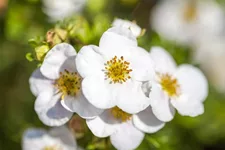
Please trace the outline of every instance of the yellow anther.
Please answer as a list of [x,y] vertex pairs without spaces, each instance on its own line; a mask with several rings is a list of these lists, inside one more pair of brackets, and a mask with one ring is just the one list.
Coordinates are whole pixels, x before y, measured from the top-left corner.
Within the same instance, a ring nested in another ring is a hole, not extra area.
[[130,71],[131,73],[132,69],[129,69],[129,67],[130,63],[126,61],[124,61],[124,57],[122,56],[119,58],[116,57],[118,56],[114,56],[111,60],[107,61],[105,65],[105,74],[106,78],[111,80],[110,84],[111,83],[121,83],[125,82],[132,77],[130,77]]
[[126,121],[130,120],[132,115],[127,113],[123,111],[119,108],[118,107],[114,107],[110,110],[111,112],[111,113],[114,117],[122,122],[126,122]]
[[160,83],[164,91],[166,91],[168,95],[172,97],[177,96],[179,96],[180,92],[180,85],[178,83],[177,79],[172,77],[171,75],[167,74],[161,74],[159,75],[160,79]]
[[197,4],[196,0],[191,0],[185,5],[184,12],[184,17],[185,21],[190,22],[194,21],[197,17],[197,9],[196,2]]
[[80,91],[82,78],[81,78],[77,72],[70,72],[67,70],[63,71],[65,72],[60,72],[60,77],[56,80],[55,85],[59,90],[62,94],[62,97],[60,98],[64,99],[64,97],[68,95],[72,96],[76,96]]

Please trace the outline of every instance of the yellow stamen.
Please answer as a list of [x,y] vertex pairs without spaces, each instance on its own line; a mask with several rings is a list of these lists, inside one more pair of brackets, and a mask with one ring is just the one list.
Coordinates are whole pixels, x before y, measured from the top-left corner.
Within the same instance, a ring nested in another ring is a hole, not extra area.
[[73,96],[77,96],[80,91],[81,86],[81,82],[82,78],[80,76],[77,72],[70,72],[66,70],[64,72],[60,72],[60,77],[56,80],[55,85],[59,90],[62,94],[62,97],[60,98],[64,99],[64,97],[68,95]]
[[180,85],[178,83],[177,79],[172,77],[171,75],[167,74],[161,74],[159,75],[160,79],[160,83],[164,91],[166,91],[168,95],[172,97],[175,96],[179,96],[180,92],[179,94],[180,91],[179,88],[180,90]]
[[114,117],[122,122],[126,122],[126,121],[130,120],[132,115],[127,113],[123,111],[119,108],[118,107],[114,107],[110,110],[111,112],[111,113]]
[[197,9],[196,2],[197,4],[196,0],[190,0],[190,2],[189,2],[185,5],[184,12],[184,17],[185,21],[190,22],[194,21],[196,19],[197,15]]
[[110,60],[106,62],[105,67],[105,74],[106,78],[111,80],[110,84],[111,83],[121,83],[125,82],[132,77],[130,77],[130,72],[133,70],[129,68],[130,63],[124,60],[123,56],[122,56],[119,58],[118,59],[116,55],[115,57]]

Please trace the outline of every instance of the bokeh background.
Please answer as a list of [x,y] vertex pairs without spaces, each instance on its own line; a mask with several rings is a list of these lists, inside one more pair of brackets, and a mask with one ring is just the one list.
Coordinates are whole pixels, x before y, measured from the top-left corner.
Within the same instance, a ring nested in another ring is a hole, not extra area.
[[[39,0],[0,0],[0,150],[21,150],[21,138],[24,130],[30,127],[40,127],[47,128],[39,120],[34,110],[34,105],[35,97],[30,93],[28,80],[32,72],[37,66],[37,61],[29,62],[26,58],[26,53],[32,52],[33,48],[28,44],[28,40],[37,36],[44,36],[48,30],[54,27],[54,24],[43,11],[43,1]],[[205,112],[203,115],[193,118],[176,115],[175,119],[170,122],[161,130],[154,134],[148,134],[143,142],[138,149],[141,150],[219,150],[225,150],[225,91],[218,91],[216,86],[209,82],[209,95],[205,103]],[[92,44],[97,44],[101,33],[105,31],[115,17],[132,20],[136,20],[136,23],[147,30],[144,36],[139,39],[139,45],[150,51],[150,46],[157,45],[162,46],[168,50],[174,57],[178,64],[185,63],[189,63],[201,67],[199,64],[192,61],[192,54],[193,50],[187,46],[180,45],[174,42],[168,41],[162,38],[156,33],[151,30],[149,18],[151,10],[158,1],[156,0],[88,0],[82,12],[83,16],[87,20],[90,27],[97,26],[99,35],[91,40]],[[78,140],[79,144],[86,149],[114,149],[110,146],[107,148],[95,145],[100,145],[98,139],[93,140],[89,132],[87,136],[83,137]],[[225,0],[220,0],[218,3],[225,9]],[[225,69],[224,63],[220,69]]]

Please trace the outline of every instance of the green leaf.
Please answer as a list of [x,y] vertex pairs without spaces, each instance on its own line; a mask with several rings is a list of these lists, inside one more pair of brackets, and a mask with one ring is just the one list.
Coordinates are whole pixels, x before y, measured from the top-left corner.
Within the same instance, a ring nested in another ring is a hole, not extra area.
[[32,53],[27,53],[26,55],[26,59],[31,62],[34,60]]
[[28,39],[28,44],[32,47],[34,48],[38,46],[38,44],[36,40],[37,39],[30,39],[29,41]]

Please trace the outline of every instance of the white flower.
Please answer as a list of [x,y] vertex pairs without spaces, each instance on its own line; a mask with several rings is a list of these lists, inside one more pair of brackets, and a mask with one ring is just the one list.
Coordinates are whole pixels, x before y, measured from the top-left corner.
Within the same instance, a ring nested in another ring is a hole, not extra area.
[[152,83],[151,92],[148,94],[151,99],[151,104],[152,110],[156,117],[160,120],[166,122],[172,120],[175,113],[175,108],[178,110],[179,114],[186,116],[191,116],[193,117],[204,113],[204,107],[203,102],[206,98],[208,94],[208,85],[207,81],[205,77],[199,69],[193,66],[186,64],[181,65],[177,67],[175,62],[169,53],[162,48],[158,47],[152,47],[150,54],[156,65],[156,79]]
[[81,76],[77,73],[75,61],[76,53],[75,49],[70,45],[65,43],[61,43],[52,48],[47,54],[40,69],[37,69],[32,75],[29,81],[30,83],[30,87],[32,92],[37,98],[35,102],[35,109],[41,121],[45,124],[51,126],[59,126],[65,123],[69,120],[72,115],[72,112],[75,112],[79,115],[84,118],[93,118],[103,111],[95,107],[89,103],[83,95],[81,88],[81,84],[82,80]]
[[22,147],[23,150],[78,150],[77,147],[77,145],[75,139],[73,135],[65,126],[60,126],[62,127],[58,127],[52,128],[48,133],[46,130],[42,129],[34,129],[32,128],[25,131],[23,136]]
[[[84,78],[82,82],[82,89],[85,96],[91,104],[99,108],[105,109],[110,108],[117,106],[126,112],[133,114],[145,109],[145,108],[149,106],[150,102],[148,98],[144,94],[141,87],[143,83],[140,81],[145,81],[153,78],[154,74],[153,63],[147,52],[143,49],[137,46],[137,42],[136,39],[129,30],[125,28],[113,27],[104,33],[100,40],[99,47],[92,45],[86,46],[81,49],[76,58],[77,69],[81,76]],[[146,67],[150,64],[150,68]]]
[[144,137],[144,133],[139,130],[141,130],[149,133],[153,133],[157,131],[163,127],[164,123],[160,121],[152,114],[150,109],[144,110],[143,112],[139,113],[136,115],[132,115],[122,111],[122,110],[117,107],[115,107],[104,111],[102,114],[95,118],[90,120],[86,120],[86,122],[89,128],[95,136],[100,137],[106,137],[110,136],[110,138],[112,145],[116,148],[120,150],[129,150],[134,149],[138,147],[142,141]]
[[112,24],[112,26],[117,27],[121,27],[130,29],[134,36],[137,37],[141,35],[142,31],[142,29],[134,22],[132,22],[130,21],[117,18],[117,19],[114,20]]
[[86,2],[86,0],[42,0],[44,5],[43,11],[49,16],[52,21],[55,21],[62,20],[67,17],[69,17],[75,14],[75,13],[79,13],[83,8]]
[[225,61],[225,37],[218,37],[216,38],[205,39],[203,40],[198,42],[196,46],[195,44],[194,51],[194,59],[200,66],[206,74],[209,79],[216,89],[222,93],[224,93],[225,91],[225,65],[224,67]]
[[223,10],[215,0],[163,0],[153,9],[150,23],[153,29],[160,34],[159,35],[169,40],[173,40],[178,42],[182,44],[190,44],[199,38],[205,37],[216,36],[220,35],[224,30],[225,25],[224,18],[224,14]]

